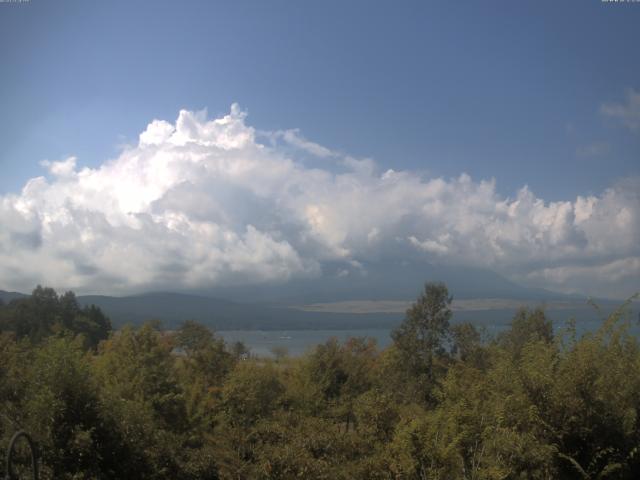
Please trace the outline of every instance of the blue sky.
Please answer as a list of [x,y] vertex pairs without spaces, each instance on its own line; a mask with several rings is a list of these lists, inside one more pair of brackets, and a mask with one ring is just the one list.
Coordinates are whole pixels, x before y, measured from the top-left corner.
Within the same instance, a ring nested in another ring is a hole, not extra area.
[[118,145],[134,140],[152,118],[175,120],[179,108],[208,109],[213,116],[227,111],[233,101],[248,110],[252,126],[268,129],[297,128],[314,141],[354,155],[372,157],[384,167],[423,170],[432,175],[450,177],[466,172],[476,179],[496,177],[498,190],[509,196],[525,184],[546,199],[567,199],[579,194],[598,193],[615,179],[639,172],[640,137],[600,114],[602,103],[623,102],[626,89],[640,89],[640,5],[611,5],[597,1],[381,2],[295,2],[291,1],[223,2],[98,2],[33,0],[25,4],[0,4],[0,59],[2,66],[0,97],[0,192],[18,191],[27,178],[43,173],[38,161],[76,155],[80,165],[96,165],[116,155]]
[[612,3],[598,0],[449,2],[323,1],[50,1],[0,2],[0,288],[26,291],[38,282],[82,292],[119,293],[165,289],[205,289],[225,285],[286,282],[301,278],[363,276],[376,261],[417,262],[491,269],[520,284],[567,292],[623,297],[640,288],[640,2]]

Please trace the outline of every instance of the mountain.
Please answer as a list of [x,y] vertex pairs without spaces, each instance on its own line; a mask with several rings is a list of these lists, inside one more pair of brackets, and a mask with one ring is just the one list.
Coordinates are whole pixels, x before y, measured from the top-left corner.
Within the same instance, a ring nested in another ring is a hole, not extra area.
[[[249,329],[255,330],[388,328],[398,323],[404,316],[402,308],[388,309],[389,305],[415,300],[426,281],[444,281],[456,301],[470,299],[471,305],[483,304],[472,299],[504,299],[512,301],[489,301],[491,308],[468,308],[466,312],[456,311],[456,317],[499,315],[509,318],[519,303],[566,302],[584,305],[584,300],[540,289],[525,288],[489,270],[459,267],[446,267],[421,263],[405,263],[389,261],[358,265],[345,274],[344,265],[332,265],[321,277],[310,279],[297,279],[286,284],[219,288],[195,293],[156,292],[122,297],[98,295],[80,295],[77,300],[83,305],[96,304],[111,318],[114,325],[119,326],[127,323],[138,324],[149,319],[159,319],[168,328],[176,328],[183,320],[193,319],[219,330],[232,330]],[[365,302],[367,309],[362,309],[360,303],[345,310],[324,307],[317,304],[354,301]],[[0,291],[0,297],[6,302],[25,295],[19,293]],[[313,308],[299,308],[309,304],[316,304]]]
[[256,330],[265,329],[269,330],[369,328],[387,328],[401,320],[402,315],[397,313],[378,313],[363,315],[345,313],[303,312],[288,308],[262,304],[246,304],[189,294],[160,292],[124,297],[99,296],[95,295],[78,296],[78,301],[83,305],[93,304],[101,308],[111,319],[115,327],[128,323],[137,324],[154,319],[161,320],[166,328],[176,328],[185,320],[195,320],[218,330],[240,330],[247,329]]
[[0,301],[1,301],[6,304],[15,299],[23,298],[29,295],[17,292],[12,292],[0,290]]
[[[241,303],[190,294],[163,292],[157,292],[140,295],[119,297],[99,295],[77,296],[80,305],[97,305],[107,314],[116,328],[129,324],[140,324],[148,320],[160,320],[165,328],[175,329],[185,320],[195,320],[217,330],[362,330],[365,336],[366,330],[394,328],[404,317],[404,310],[395,306],[408,302],[379,302],[386,307],[390,305],[395,308],[364,308],[358,303],[369,305],[365,302],[345,302],[349,308],[344,309],[345,305],[318,304],[295,308],[261,303]],[[536,300],[498,300],[494,299],[454,300],[454,321],[470,321],[493,328],[495,324],[508,324],[518,306],[524,304],[531,305],[541,303]],[[547,313],[556,321],[563,322],[572,317],[582,319],[596,317],[595,313],[585,302],[566,301],[548,303]],[[27,295],[0,291],[0,298],[19,298]],[[610,311],[617,306],[617,302],[600,303],[604,311]],[[636,305],[634,317],[638,315]]]
[[[255,304],[241,303],[189,294],[160,292],[124,297],[96,296],[78,296],[81,305],[97,305],[109,316],[116,327],[126,324],[139,324],[148,320],[160,320],[165,328],[176,329],[184,320],[195,320],[217,330],[366,330],[380,328],[391,328],[399,324],[404,317],[404,309],[381,311],[371,310],[359,313],[327,309],[300,309],[261,303]],[[472,301],[461,302],[475,304],[470,308],[461,308],[454,303],[454,321],[472,321],[481,323],[507,323],[520,304],[534,304],[539,302],[532,301],[490,302],[494,304],[487,309],[482,300]],[[573,315],[581,319],[588,307],[582,302],[559,302],[560,304],[549,304],[548,312],[555,319],[564,321]],[[611,309],[608,303],[604,308]]]
[[300,279],[284,284],[229,287],[224,287],[199,292],[200,294],[242,302],[268,302],[287,305],[356,300],[411,300],[417,297],[426,281],[442,281],[447,285],[450,293],[457,299],[494,298],[547,301],[552,300],[567,300],[580,298],[542,289],[530,288],[519,285],[492,271],[478,268],[443,266],[417,262],[413,263],[388,261],[364,264],[347,271],[338,264],[329,266],[322,276],[310,279]]

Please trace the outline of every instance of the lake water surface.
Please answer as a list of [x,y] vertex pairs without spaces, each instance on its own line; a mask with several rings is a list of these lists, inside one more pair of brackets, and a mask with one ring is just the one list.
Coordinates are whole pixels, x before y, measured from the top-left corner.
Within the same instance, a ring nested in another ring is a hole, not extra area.
[[[311,330],[307,329],[277,330],[233,330],[216,332],[229,343],[241,341],[249,348],[252,354],[260,356],[273,356],[272,350],[276,347],[284,347],[290,356],[301,356],[317,345],[325,342],[333,337],[342,342],[352,337],[369,337],[375,339],[381,349],[391,344],[391,335],[392,328],[377,328],[375,329],[351,329]],[[490,337],[494,336],[508,328],[514,313],[512,310],[456,312],[451,324],[465,321],[469,321],[482,330]],[[545,313],[553,321],[554,329],[558,332],[565,328],[570,318],[576,318],[576,330],[578,335],[595,331],[602,325],[603,319],[597,312],[591,309],[581,309],[577,310],[552,310]],[[628,316],[631,323],[631,332],[640,336],[640,327],[637,320],[638,314],[636,305],[636,311],[631,312]]]

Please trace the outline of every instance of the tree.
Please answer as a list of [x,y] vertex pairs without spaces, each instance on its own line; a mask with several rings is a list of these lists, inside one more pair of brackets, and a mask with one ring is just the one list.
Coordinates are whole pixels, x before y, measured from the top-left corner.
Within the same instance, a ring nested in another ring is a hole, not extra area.
[[547,318],[543,309],[539,308],[532,310],[522,307],[515,314],[511,324],[511,328],[500,336],[498,340],[500,344],[515,355],[519,355],[522,349],[527,343],[539,341],[550,343],[553,341],[553,326],[551,321]]
[[74,292],[68,291],[59,297],[57,302],[58,314],[58,320],[65,329],[72,330],[75,318],[79,315],[81,310]]
[[93,349],[97,348],[98,344],[102,341],[107,339],[112,329],[110,319],[102,312],[100,308],[94,305],[90,305],[77,312],[73,319],[69,328],[72,333],[78,335],[83,335],[85,342],[85,346]]
[[214,446],[216,459],[220,472],[221,478],[228,479],[255,478],[248,474],[255,459],[255,446],[254,433],[257,424],[270,418],[279,406],[284,387],[278,378],[278,374],[271,364],[259,365],[254,362],[238,362],[223,386],[221,409],[216,430],[218,440]]
[[207,348],[213,340],[214,336],[210,329],[195,321],[191,320],[186,320],[177,331],[174,337],[175,345],[183,349],[187,355],[190,355]]
[[184,444],[184,437],[189,426],[186,416],[183,393],[178,382],[170,338],[155,329],[148,323],[136,330],[127,326],[101,345],[98,356],[93,364],[94,376],[101,386],[100,393],[104,416],[115,425],[122,440],[121,451],[126,457],[127,472],[123,478],[178,478],[180,458],[189,455]]
[[463,322],[451,327],[452,345],[451,352],[453,356],[463,362],[468,363],[478,368],[482,368],[486,366],[487,360],[487,351],[483,344],[483,335],[471,322]]
[[392,332],[392,338],[397,349],[400,354],[402,362],[411,375],[418,379],[425,390],[425,400],[431,401],[431,391],[435,377],[435,362],[437,357],[442,357],[445,353],[445,341],[450,337],[449,324],[452,314],[450,307],[452,300],[447,288],[443,283],[426,283],[423,292],[412,306],[407,310],[405,319],[399,327]]
[[232,355],[236,360],[247,358],[249,356],[250,352],[249,348],[241,341],[235,341],[229,348]]
[[32,342],[36,343],[48,336],[51,335],[53,327],[59,320],[59,310],[58,297],[55,290],[38,285],[33,291],[31,296],[25,298],[17,299],[11,302],[8,308],[8,329],[14,331],[17,338],[28,337]]
[[378,354],[374,339],[359,337],[348,339],[342,346],[334,337],[323,344],[317,346],[315,350],[306,360],[306,372],[311,387],[320,394],[323,409],[331,416],[339,420],[346,431],[355,426],[354,405],[358,396],[369,390],[373,382],[372,374],[373,366]]
[[38,285],[33,291],[31,296],[14,300],[8,305],[0,310],[0,331],[12,331],[18,339],[29,338],[32,343],[37,343],[54,334],[62,334],[69,331],[73,335],[83,335],[85,347],[89,347],[95,349],[100,341],[107,339],[112,329],[110,320],[97,306],[92,305],[81,308],[74,293],[69,291],[60,296],[51,288]]
[[[196,434],[205,434],[210,431],[214,422],[215,410],[220,401],[222,384],[235,363],[233,356],[226,350],[224,340],[218,337],[208,328],[194,321],[186,321],[173,337],[174,345],[178,349],[174,351],[179,382],[184,393],[186,415],[192,437]],[[193,444],[202,444],[201,440]]]
[[27,372],[27,384],[22,407],[20,411],[24,417],[20,423],[34,436],[42,451],[43,477],[64,479],[83,478],[123,478],[122,464],[116,453],[119,440],[100,413],[100,405],[96,384],[91,375],[87,354],[82,347],[80,339],[69,336],[47,338],[35,348]]

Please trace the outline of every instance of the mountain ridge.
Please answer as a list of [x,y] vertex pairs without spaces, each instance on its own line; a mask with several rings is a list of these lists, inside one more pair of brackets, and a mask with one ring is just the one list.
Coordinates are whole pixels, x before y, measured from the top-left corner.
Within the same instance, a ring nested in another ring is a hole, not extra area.
[[[101,308],[112,320],[116,327],[129,323],[138,324],[151,319],[161,320],[167,329],[176,327],[185,320],[195,320],[219,330],[387,328],[401,322],[406,308],[420,294],[425,281],[444,281],[454,299],[454,318],[469,318],[473,312],[483,312],[477,317],[486,316],[490,312],[501,312],[499,316],[510,314],[519,306],[549,305],[557,311],[585,308],[586,298],[522,286],[488,270],[464,267],[445,267],[421,263],[409,264],[389,261],[361,265],[346,276],[331,276],[329,272],[317,278],[292,281],[286,284],[227,287],[192,291],[152,291],[123,296],[97,295],[77,295],[78,301],[82,306],[93,304]],[[6,301],[27,296],[21,292],[0,292],[0,298]]]

